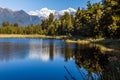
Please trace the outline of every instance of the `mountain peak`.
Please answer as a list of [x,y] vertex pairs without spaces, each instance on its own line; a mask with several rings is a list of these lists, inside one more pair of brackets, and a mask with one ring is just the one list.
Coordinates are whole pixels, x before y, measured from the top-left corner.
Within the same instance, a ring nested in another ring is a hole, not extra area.
[[41,11],[50,10],[46,7],[44,8],[42,8]]
[[43,9],[32,11],[28,12],[29,15],[32,15],[37,16],[43,19],[44,18],[48,18],[48,17],[50,13],[54,13],[55,11],[56,10],[51,10],[47,8],[41,8]]
[[13,10],[6,8],[1,8],[0,6],[0,12],[5,12],[3,11],[8,12],[13,12]]
[[76,12],[76,10],[75,9],[70,7],[70,8],[67,9],[72,12]]

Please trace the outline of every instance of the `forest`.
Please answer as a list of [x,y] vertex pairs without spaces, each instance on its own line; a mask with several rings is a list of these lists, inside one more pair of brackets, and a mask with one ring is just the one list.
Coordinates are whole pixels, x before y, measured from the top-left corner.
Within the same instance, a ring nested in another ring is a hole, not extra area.
[[87,7],[88,8],[78,8],[76,13],[74,14],[76,15],[72,15],[66,12],[65,11],[64,15],[60,16],[59,19],[55,19],[53,14],[52,13],[50,14],[48,19],[46,19],[42,20],[41,24],[35,25],[31,25],[33,24],[24,27],[20,27],[18,24],[18,23],[11,24],[8,22],[7,21],[2,23],[2,26],[0,28],[0,34],[33,34],[46,35],[57,36],[62,35],[66,35],[71,37],[75,36],[84,37],[101,38],[101,37],[108,38],[116,39],[114,38],[120,38],[120,0],[102,0],[102,1],[97,3],[91,4],[90,0],[89,2],[88,0]]

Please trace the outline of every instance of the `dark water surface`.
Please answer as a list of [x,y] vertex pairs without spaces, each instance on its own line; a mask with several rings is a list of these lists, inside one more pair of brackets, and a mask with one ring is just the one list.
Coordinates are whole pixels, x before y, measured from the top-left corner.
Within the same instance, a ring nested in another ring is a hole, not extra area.
[[10,38],[6,39],[0,39],[0,80],[96,80],[100,79],[105,80],[120,80],[120,76],[119,78],[120,72],[120,62],[119,57],[120,59],[120,53],[108,52],[101,51],[100,47],[98,47],[95,45],[89,45],[71,44],[65,43],[65,42],[61,40],[47,39],[29,39]]

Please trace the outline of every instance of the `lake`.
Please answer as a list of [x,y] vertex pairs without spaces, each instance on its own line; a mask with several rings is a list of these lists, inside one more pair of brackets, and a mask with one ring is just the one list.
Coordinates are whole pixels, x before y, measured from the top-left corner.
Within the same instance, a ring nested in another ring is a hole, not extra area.
[[116,52],[112,51],[113,52],[105,51],[101,51],[101,47],[96,46],[96,44],[89,45],[89,44],[84,45],[80,44],[71,43],[67,43],[62,40],[48,39],[36,39],[22,38],[1,38],[0,41],[0,80],[99,80],[120,80],[120,76],[119,78],[120,72],[120,52]]

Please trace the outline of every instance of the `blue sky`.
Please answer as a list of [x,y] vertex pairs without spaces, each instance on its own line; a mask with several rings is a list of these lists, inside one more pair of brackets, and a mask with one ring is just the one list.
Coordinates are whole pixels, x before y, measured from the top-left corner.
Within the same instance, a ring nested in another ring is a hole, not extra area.
[[[36,10],[40,10],[42,8],[47,7],[48,9],[61,10],[66,9],[70,7],[77,9],[79,7],[86,7],[86,4],[88,0],[0,0],[0,7],[13,9],[14,10],[24,10],[28,12],[29,11]],[[89,0],[93,3],[98,2],[102,0]]]

